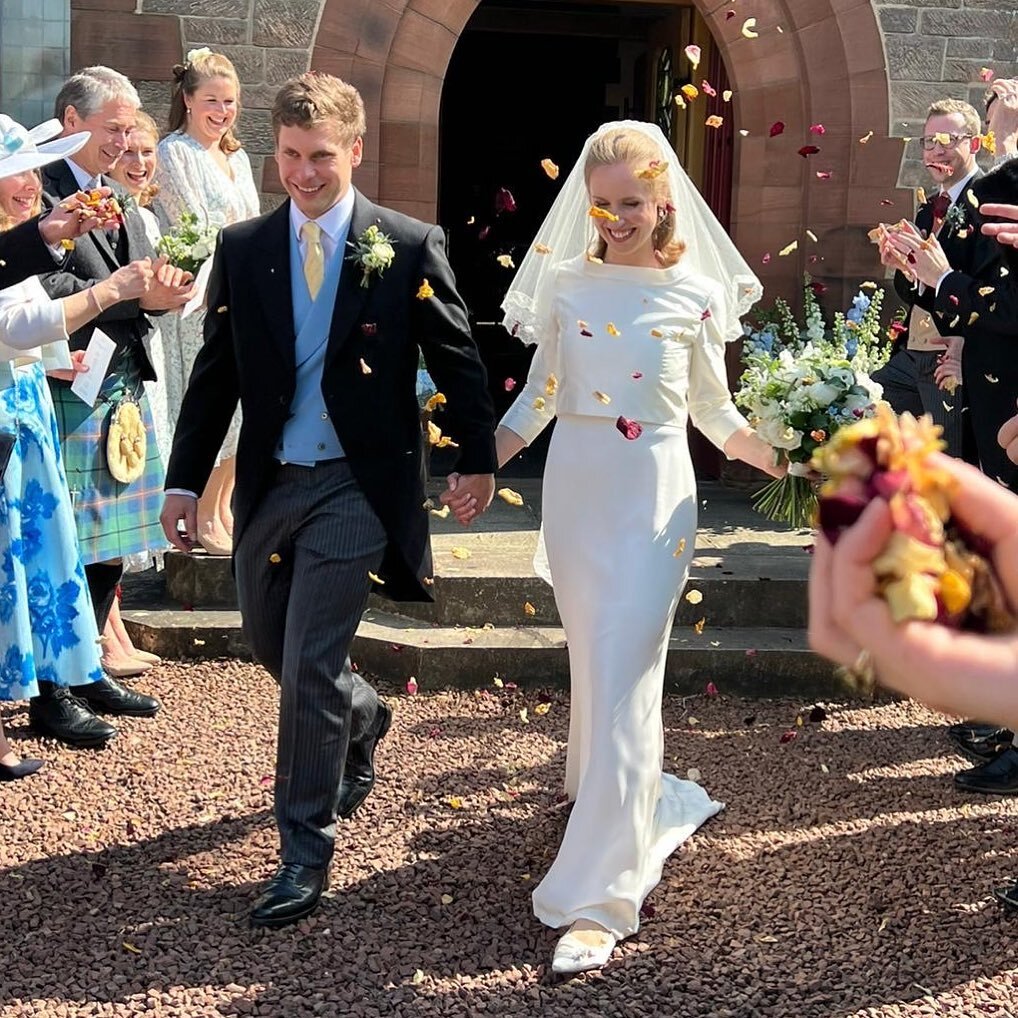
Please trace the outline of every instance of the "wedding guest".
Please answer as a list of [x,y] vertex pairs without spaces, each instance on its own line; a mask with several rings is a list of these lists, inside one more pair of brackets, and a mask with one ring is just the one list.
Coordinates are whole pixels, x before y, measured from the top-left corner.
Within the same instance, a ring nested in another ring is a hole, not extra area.
[[[731,401],[725,367],[725,343],[743,337],[739,317],[762,295],[760,284],[688,178],[662,132],[653,124],[627,121],[602,125],[588,141],[511,285],[502,306],[508,331],[538,345],[526,384],[495,432],[500,467],[556,420],[544,476],[542,544],[548,559],[537,568],[553,585],[569,648],[571,684],[570,728],[565,784],[573,808],[556,859],[533,894],[534,914],[550,928],[569,927],[554,950],[553,971],[576,972],[605,965],[618,941],[638,932],[642,902],[660,879],[665,859],[721,806],[698,785],[664,773],[661,706],[668,639],[696,540],[697,494],[686,429],[689,419],[723,452],[779,477],[774,449],[757,437]],[[443,497],[463,523],[474,516],[470,498],[459,497],[454,481]]]
[[[90,709],[86,699],[106,683],[100,665],[98,633],[78,548],[73,510],[60,455],[55,414],[45,376],[46,366],[68,377],[75,366],[80,370],[83,352],[69,353],[68,336],[94,319],[99,309],[134,300],[144,293],[153,272],[148,259],[121,268],[103,280],[58,300],[51,300],[34,276],[0,292],[0,434],[12,442],[0,489],[0,654],[0,699],[38,698],[40,690],[48,690],[46,711],[30,714],[37,728],[80,746],[104,746],[117,732]],[[39,213],[42,188],[38,168],[77,153],[89,140],[82,132],[36,148],[38,136],[0,114],[0,231],[9,229]],[[41,761],[18,761],[0,727],[0,781],[38,771]],[[54,121],[49,133],[60,133],[60,124]]]
[[[135,203],[150,242],[155,249],[161,236],[158,220],[149,207],[158,190],[154,180],[157,164],[158,126],[149,115],[139,109],[126,149],[110,172],[110,177],[122,186]],[[118,679],[142,674],[161,661],[159,657],[136,647],[123,622],[120,612],[120,588],[112,603],[103,634],[103,669]],[[160,378],[145,381],[145,390],[152,412],[158,448],[164,464],[168,458],[172,434],[167,415],[165,383],[165,359],[160,325],[156,321],[144,340],[147,353]],[[162,540],[157,546],[124,557],[124,573],[145,571],[154,565],[161,569],[164,552],[169,546]]]
[[[227,57],[204,48],[190,51],[184,64],[175,66],[168,133],[159,144],[158,195],[155,206],[164,233],[180,226],[183,214],[191,212],[202,222],[222,227],[246,220],[259,214],[259,200],[249,160],[234,132],[240,110],[240,86],[235,67]],[[198,504],[198,539],[209,554],[227,555],[231,552],[233,523],[231,504],[235,479],[235,459],[241,419],[237,413],[226,436],[216,466]],[[175,427],[194,360],[203,343],[203,315],[194,314],[185,319],[175,318],[166,322],[165,363],[160,376],[165,386],[170,431]]]
[[988,90],[985,102],[988,132],[993,132],[996,147],[995,168],[1018,156],[1018,79],[999,79],[994,81]]
[[[886,601],[877,596],[872,564],[893,531],[889,504],[877,498],[832,547],[821,533],[817,533],[809,580],[809,637],[812,648],[845,667],[858,666],[861,654],[870,660],[880,684],[950,714],[982,718],[1018,732],[1018,633],[992,636],[963,632],[930,621],[893,622]],[[942,455],[937,457],[937,466],[954,475],[958,482],[950,497],[952,515],[985,545],[1012,610],[1018,610],[1018,497],[967,464]],[[1018,908],[1018,883],[993,890],[998,900],[1010,909]],[[1002,440],[1018,434],[1018,418],[1014,418]]]
[[[964,339],[959,330],[933,315],[934,292],[920,284],[904,270],[897,250],[887,241],[881,247],[882,262],[895,270],[894,285],[899,297],[908,306],[907,334],[899,340],[891,357],[872,377],[883,387],[884,397],[897,413],[909,412],[918,417],[926,413],[941,426],[949,455],[974,459],[971,437],[966,435],[967,416],[963,411],[965,391],[963,385],[962,355]],[[997,250],[976,232],[966,228],[961,214],[966,210],[969,190],[981,173],[977,160],[981,143],[979,114],[970,104],[954,99],[939,100],[929,107],[919,143],[924,164],[935,188],[931,198],[917,210],[915,225],[923,235],[937,235],[951,264],[979,269],[1000,259]]]
[[[76,396],[64,381],[49,380],[59,426],[63,463],[74,504],[78,538],[99,631],[103,631],[122,573],[124,556],[141,552],[162,543],[158,519],[163,470],[143,381],[156,377],[143,342],[152,325],[148,315],[181,307],[190,294],[190,278],[171,266],[162,265],[140,298],[108,307],[98,294],[97,317],[71,332],[70,348],[82,351],[99,332],[114,342],[114,352],[104,372],[97,401],[91,407]],[[54,108],[66,135],[81,130],[92,132],[88,143],[72,157],[47,166],[42,173],[46,199],[54,206],[81,188],[113,185],[108,174],[128,146],[140,102],[134,88],[124,76],[106,67],[90,67],[69,78],[58,94]],[[141,217],[129,204],[120,227],[110,232],[98,230],[80,239],[60,268],[43,277],[43,285],[55,299],[82,291],[133,261],[155,256]],[[150,717],[159,710],[159,702],[108,677],[83,694],[94,709],[115,714]],[[135,448],[144,453],[131,470],[123,470],[107,440],[114,414],[130,420],[137,414],[142,422]],[[42,689],[31,705],[40,726],[49,724],[48,690]],[[73,728],[50,723],[50,733],[72,742],[77,736]]]

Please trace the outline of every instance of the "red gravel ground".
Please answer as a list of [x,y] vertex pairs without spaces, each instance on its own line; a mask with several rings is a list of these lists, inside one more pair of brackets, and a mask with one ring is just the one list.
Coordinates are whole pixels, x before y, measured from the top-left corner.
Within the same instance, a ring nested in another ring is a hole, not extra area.
[[121,737],[105,753],[75,752],[32,740],[20,708],[3,715],[22,752],[43,755],[50,765],[35,778],[0,787],[4,834],[0,854],[0,1015],[11,1016],[161,1015],[166,1016],[436,1016],[440,1015],[691,1016],[1014,1016],[1018,1011],[1014,941],[1018,919],[1007,919],[988,898],[991,887],[1018,875],[1015,828],[1018,800],[961,796],[949,778],[964,762],[947,748],[942,717],[911,704],[829,705],[826,721],[810,723],[808,703],[697,698],[666,702],[666,753],[675,772],[698,768],[708,789],[729,806],[669,861],[642,928],[602,973],[560,982],[547,969],[554,935],[531,918],[529,892],[552,858],[567,815],[558,804],[568,709],[562,696],[493,688],[477,694],[389,690],[395,723],[377,758],[382,778],[362,812],[341,830],[328,901],[296,930],[252,932],[245,911],[259,883],[274,871],[276,841],[270,814],[275,697],[271,680],[256,667],[235,662],[161,666],[139,683],[165,700],[159,719],[121,722]]

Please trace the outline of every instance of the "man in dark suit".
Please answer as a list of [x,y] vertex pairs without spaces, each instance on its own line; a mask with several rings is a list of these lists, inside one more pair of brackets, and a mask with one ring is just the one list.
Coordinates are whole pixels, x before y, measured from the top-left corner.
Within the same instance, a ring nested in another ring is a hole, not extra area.
[[[998,247],[996,259],[983,258],[956,263],[936,237],[921,243],[909,235],[897,235],[891,242],[932,297],[932,308],[935,319],[961,331],[965,338],[962,362],[968,413],[978,464],[984,473],[1018,493],[1018,468],[999,441],[1002,426],[1013,416],[1018,388],[1018,360],[1015,356],[1015,345],[1018,340],[1018,265]],[[951,737],[978,765],[954,776],[958,789],[989,794],[1018,794],[1018,746],[1012,732],[990,726],[968,724],[951,727]],[[985,241],[993,240],[981,231],[985,221],[984,203],[1013,201],[1018,195],[1018,161],[1012,159],[973,183],[964,226]]]
[[185,551],[196,539],[196,493],[202,492],[239,399],[243,413],[234,498],[234,567],[245,631],[256,656],[281,684],[275,798],[282,864],[254,906],[252,924],[275,927],[296,921],[314,910],[327,881],[338,816],[348,816],[363,802],[374,781],[373,751],[390,726],[391,711],[351,668],[348,652],[371,587],[398,600],[430,600],[431,560],[422,472],[422,438],[415,386],[419,348],[447,403],[443,429],[459,445],[457,492],[486,509],[494,489],[493,409],[439,228],[375,205],[351,186],[352,171],[361,161],[366,115],[355,88],[327,74],[310,73],[285,83],[272,111],[279,175],[290,199],[271,214],[226,228],[220,236],[208,290],[204,345],[196,360],[175,433],[162,518],[166,536]]
[[[948,355],[955,361],[962,355],[964,333],[957,322],[953,327],[933,315],[935,291],[901,268],[901,257],[888,237],[880,247],[883,264],[896,269],[894,281],[896,291],[908,308],[907,330],[887,364],[873,375],[884,387],[884,396],[897,412],[909,411],[915,415],[929,414],[942,428],[948,454],[976,461],[963,404],[963,391],[941,388],[939,364]],[[977,112],[970,104],[949,98],[931,104],[919,142],[924,162],[937,190],[917,211],[915,228],[922,237],[937,237],[951,264],[978,274],[999,263],[999,248],[968,224],[969,192],[981,173],[976,160],[980,147],[980,120]]]
[[[97,401],[91,410],[71,392],[68,381],[49,379],[60,432],[63,465],[74,498],[79,545],[100,634],[103,630],[122,572],[122,556],[162,546],[158,515],[162,470],[153,434],[143,476],[128,484],[118,483],[107,467],[105,441],[112,405],[125,394],[137,399],[144,413],[148,411],[142,382],[156,378],[142,340],[151,328],[147,315],[182,306],[190,292],[180,271],[165,266],[141,300],[125,301],[107,308],[69,338],[71,350],[84,350],[98,328],[117,344]],[[90,141],[73,155],[43,168],[44,201],[57,216],[61,203],[82,191],[106,187],[122,197],[123,191],[106,176],[126,147],[140,101],[128,78],[106,67],[91,67],[67,79],[54,104],[65,135],[88,132]],[[30,716],[36,729],[79,747],[103,745],[117,733],[113,727],[96,717],[96,713],[149,717],[159,710],[159,702],[107,677],[96,683],[76,687],[73,696],[67,689],[40,682],[40,695],[31,701]],[[78,239],[59,267],[50,266],[41,283],[55,300],[88,288],[134,260],[156,257],[139,214],[127,214],[116,230],[97,229]]]

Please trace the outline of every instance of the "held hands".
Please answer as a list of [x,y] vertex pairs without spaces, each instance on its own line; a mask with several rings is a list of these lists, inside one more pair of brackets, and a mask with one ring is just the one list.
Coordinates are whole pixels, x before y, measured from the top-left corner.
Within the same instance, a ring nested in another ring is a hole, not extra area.
[[451,508],[458,521],[465,526],[469,524],[486,510],[491,503],[494,493],[495,483],[493,474],[485,474],[469,475],[453,473],[447,477],[448,489],[440,494],[440,501]]
[[165,536],[176,549],[186,553],[191,552],[197,543],[197,500],[189,495],[167,494],[164,498],[164,504],[160,516],[160,520]]
[[953,393],[954,388],[963,383],[962,366],[962,352],[964,345],[964,337],[944,337],[945,352],[939,356],[934,373],[934,380],[939,388]]
[[913,237],[920,241],[923,239],[916,226],[908,221],[902,221],[893,228],[884,231],[879,244],[879,251],[881,262],[885,267],[900,271],[912,277],[914,273],[905,256],[891,243],[896,235],[903,235]]
[[170,264],[164,256],[152,262],[153,277],[140,301],[143,310],[171,311],[182,307],[193,294],[193,278],[192,274]]
[[[844,666],[856,665],[863,651],[871,657],[881,684],[953,714],[1012,724],[1018,722],[1018,634],[988,636],[958,631],[930,622],[893,623],[887,603],[877,595],[872,562],[881,553],[893,527],[889,503],[876,498],[833,547],[818,533],[810,572],[809,595],[809,640],[813,649]],[[937,454],[937,467],[951,472],[959,482],[950,500],[954,516],[988,544],[996,573],[1012,606],[1018,605],[1018,498],[968,464]]]
[[[89,196],[80,191],[63,201],[49,212],[39,223],[40,234],[47,245],[54,246],[65,240],[71,241],[97,228],[105,226],[105,222],[94,213],[93,209],[86,204]],[[97,189],[103,198],[111,197],[113,192],[109,187]]]

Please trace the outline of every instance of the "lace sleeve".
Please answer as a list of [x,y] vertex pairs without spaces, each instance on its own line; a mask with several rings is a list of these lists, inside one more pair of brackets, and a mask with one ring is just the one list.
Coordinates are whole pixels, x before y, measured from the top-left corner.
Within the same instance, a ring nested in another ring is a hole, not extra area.
[[194,194],[200,177],[199,168],[195,165],[187,146],[171,135],[161,141],[158,147],[158,165],[155,179],[159,186],[159,191],[152,204],[163,233],[172,230],[179,224],[182,214],[187,211],[194,211],[205,203]]

